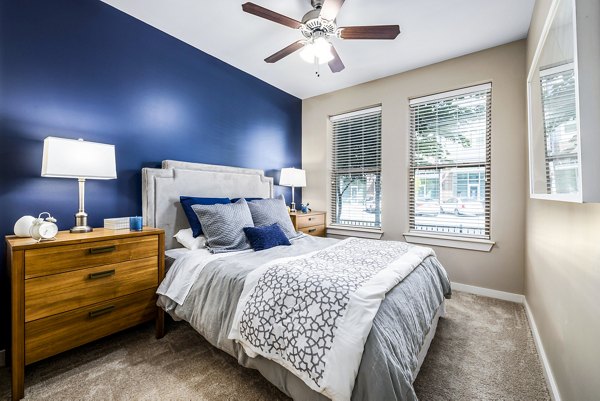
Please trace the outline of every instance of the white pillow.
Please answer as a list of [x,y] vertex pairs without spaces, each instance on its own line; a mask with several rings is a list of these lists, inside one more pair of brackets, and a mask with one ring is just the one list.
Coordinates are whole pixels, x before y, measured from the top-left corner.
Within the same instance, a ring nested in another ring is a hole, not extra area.
[[191,227],[187,229],[183,229],[173,236],[177,241],[179,243],[189,250],[195,250],[203,248],[206,246],[206,237],[202,235],[194,239],[193,234]]

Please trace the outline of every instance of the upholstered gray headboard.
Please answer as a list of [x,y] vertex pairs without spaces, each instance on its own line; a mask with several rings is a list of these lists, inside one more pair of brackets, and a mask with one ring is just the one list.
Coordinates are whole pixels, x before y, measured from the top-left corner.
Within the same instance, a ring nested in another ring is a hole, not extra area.
[[162,162],[162,169],[144,168],[142,172],[142,204],[144,224],[150,226],[165,229],[166,249],[181,247],[172,236],[179,230],[190,227],[179,201],[179,196],[216,197],[255,197],[268,198],[273,196],[273,179],[265,176],[262,170],[203,164],[167,160]]

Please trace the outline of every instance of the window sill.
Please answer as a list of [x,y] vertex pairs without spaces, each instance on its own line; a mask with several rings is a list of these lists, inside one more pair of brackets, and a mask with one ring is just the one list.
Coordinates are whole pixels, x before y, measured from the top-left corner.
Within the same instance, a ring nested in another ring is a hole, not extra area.
[[427,234],[415,232],[409,232],[403,234],[407,242],[411,243],[444,247],[478,251],[483,252],[490,252],[495,244],[493,241],[485,239],[461,237],[457,237],[431,234]]
[[327,234],[330,235],[342,236],[363,238],[372,239],[380,239],[383,235],[383,230],[379,229],[358,228],[354,227],[332,226],[327,226]]

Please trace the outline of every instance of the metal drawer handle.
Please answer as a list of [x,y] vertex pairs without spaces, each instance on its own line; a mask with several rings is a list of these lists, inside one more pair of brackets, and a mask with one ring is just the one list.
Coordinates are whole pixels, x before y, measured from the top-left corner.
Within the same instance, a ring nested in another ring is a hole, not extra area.
[[308,221],[312,221],[314,219],[312,218],[308,218]]
[[115,274],[115,269],[111,269],[113,270],[101,271],[103,272],[90,273],[88,277],[91,280],[107,277],[111,276]]
[[311,233],[316,231],[318,229],[315,228],[311,228],[313,229],[309,229],[308,232]]
[[115,309],[115,305],[111,305],[94,311],[89,312],[89,316],[90,318],[94,318],[111,312]]
[[89,249],[89,253],[92,254],[99,254],[112,252],[116,250],[116,246],[114,245],[110,246],[108,246],[96,248],[93,248]]

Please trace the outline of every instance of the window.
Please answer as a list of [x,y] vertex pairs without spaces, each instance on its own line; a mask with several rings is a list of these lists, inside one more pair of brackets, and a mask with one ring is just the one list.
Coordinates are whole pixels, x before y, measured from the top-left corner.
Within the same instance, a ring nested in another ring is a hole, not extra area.
[[544,129],[546,180],[547,193],[571,193],[578,192],[578,132],[576,114],[575,76],[573,62],[560,65],[540,71],[540,82],[542,98]]
[[490,200],[491,144],[491,84],[487,84],[410,100],[410,231],[429,232],[439,234],[483,238],[490,239]]
[[330,205],[332,220],[332,224],[355,227],[372,228],[381,228],[381,106],[330,117],[332,129],[331,201]]

